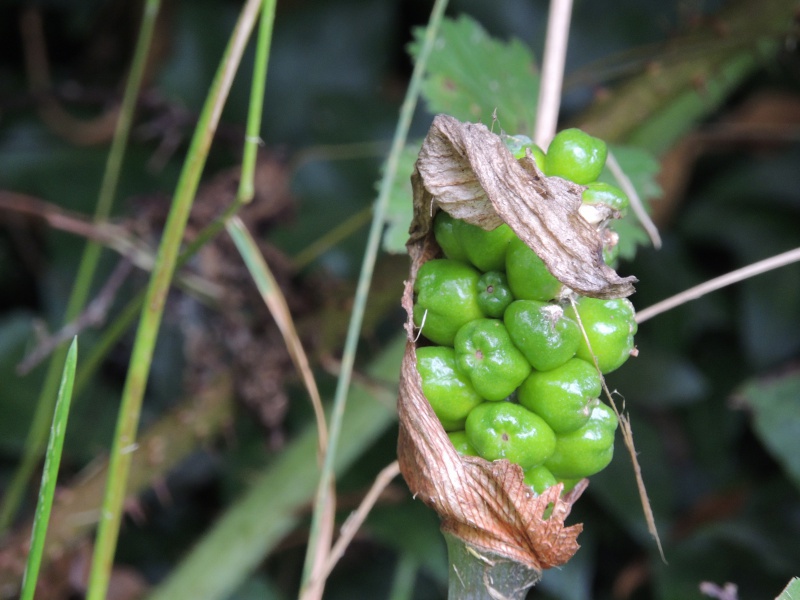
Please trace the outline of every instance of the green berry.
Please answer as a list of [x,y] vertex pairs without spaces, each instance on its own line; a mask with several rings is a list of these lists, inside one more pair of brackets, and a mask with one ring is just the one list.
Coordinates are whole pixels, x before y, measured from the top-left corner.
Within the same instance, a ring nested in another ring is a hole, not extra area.
[[505,262],[507,280],[515,298],[532,300],[547,301],[556,297],[561,290],[562,285],[548,270],[539,256],[519,238],[515,238],[509,244]]
[[600,471],[608,465],[613,457],[614,434],[618,423],[617,418],[612,409],[598,400],[593,407],[589,420],[581,428],[569,433],[557,435],[555,449],[552,455],[546,460],[545,465],[557,479],[572,479],[587,477]]
[[582,193],[582,201],[587,204],[605,204],[618,211],[623,215],[626,213],[630,202],[626,194],[620,189],[610,184],[602,182],[594,182],[588,184],[586,188]]
[[513,342],[535,369],[541,371],[547,371],[562,365],[574,356],[580,342],[581,334],[576,322],[565,315],[561,306],[533,300],[516,300],[507,307],[504,316],[504,322]]
[[446,431],[463,429],[466,418],[470,411],[483,401],[476,391],[467,377],[457,369],[453,348],[438,346],[417,348],[417,365],[422,381],[422,390]]
[[465,429],[468,438],[479,455],[488,460],[506,459],[527,469],[543,463],[554,451],[556,436],[546,423],[541,418],[519,405],[507,402],[487,402],[476,407],[467,418]]
[[463,456],[478,456],[478,454],[470,442],[464,430],[457,431],[452,431],[447,433],[449,439],[457,452]]
[[485,316],[493,318],[501,318],[508,306],[514,300],[504,272],[499,271],[488,271],[482,275],[478,281],[478,303]]
[[566,433],[578,429],[589,420],[594,400],[600,395],[602,388],[601,378],[594,366],[581,359],[573,358],[561,366],[549,371],[534,371],[519,388],[517,396],[519,403],[543,418],[557,434]]
[[422,328],[422,334],[436,344],[452,346],[457,331],[464,324],[483,315],[478,304],[477,293],[477,284],[480,274],[476,269],[464,263],[448,259],[433,259],[420,266],[414,286],[416,301],[413,308],[414,325]]
[[580,185],[584,185],[595,181],[601,173],[607,157],[607,148],[605,142],[578,129],[572,128],[563,130],[556,135],[548,147],[545,171],[546,175],[562,177]]
[[488,231],[474,225],[461,221],[456,224],[455,232],[460,245],[470,262],[476,267],[482,271],[502,270],[505,266],[506,254],[509,243],[512,239],[516,239],[516,235],[507,224],[502,224],[494,229]]
[[545,152],[527,136],[522,135],[506,136],[504,140],[507,147],[512,153],[515,159],[519,160],[527,155],[527,151],[530,150],[531,155],[539,170],[544,171],[545,167]]
[[515,347],[502,321],[495,319],[480,318],[469,322],[459,329],[454,341],[456,360],[459,369],[468,376],[477,392],[486,400],[497,401],[505,399],[522,383],[531,371],[531,366],[520,351]]
[[[594,365],[593,353],[597,360],[597,365],[602,373],[609,373],[620,367],[634,352],[634,335],[638,329],[635,319],[635,311],[631,303],[626,298],[610,299],[599,299],[583,297],[576,301],[577,312],[591,346],[591,351],[582,336],[576,356]],[[568,313],[577,321],[571,306]]]
[[567,493],[574,489],[577,484],[584,478],[582,477],[578,477],[576,478],[558,478],[556,482],[560,482],[563,484],[562,495]]
[[557,483],[557,481],[553,474],[545,467],[542,464],[531,468],[525,471],[523,481],[532,488],[537,495],[541,494],[547,489]]
[[446,257],[452,259],[467,262],[468,258],[461,246],[456,234],[456,230],[460,222],[444,211],[439,211],[434,218],[434,235],[437,242]]

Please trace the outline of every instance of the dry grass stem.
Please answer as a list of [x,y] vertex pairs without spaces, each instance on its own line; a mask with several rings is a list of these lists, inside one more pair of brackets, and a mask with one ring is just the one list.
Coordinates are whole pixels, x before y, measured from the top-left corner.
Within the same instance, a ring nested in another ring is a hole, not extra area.
[[546,149],[556,132],[561,99],[561,95],[572,8],[572,0],[551,0],[548,20],[547,35],[544,52],[534,140],[541,148]]
[[636,318],[637,323],[642,323],[662,313],[722,288],[775,269],[800,261],[800,247],[751,264],[700,284],[655,304],[637,313]]

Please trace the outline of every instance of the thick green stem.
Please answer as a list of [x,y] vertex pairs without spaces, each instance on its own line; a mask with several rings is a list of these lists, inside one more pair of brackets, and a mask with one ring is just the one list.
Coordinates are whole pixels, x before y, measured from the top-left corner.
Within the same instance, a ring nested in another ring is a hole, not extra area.
[[456,536],[445,532],[444,536],[448,547],[449,577],[448,596],[449,600],[495,600],[499,598],[506,600],[524,600],[529,589],[541,579],[541,572],[509,559],[480,550],[475,549]]

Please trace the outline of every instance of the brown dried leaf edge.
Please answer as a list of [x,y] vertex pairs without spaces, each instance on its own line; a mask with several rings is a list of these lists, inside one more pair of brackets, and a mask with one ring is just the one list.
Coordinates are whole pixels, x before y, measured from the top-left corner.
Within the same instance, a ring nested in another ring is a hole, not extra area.
[[[432,232],[433,217],[440,208],[458,218],[490,230],[505,221],[543,260],[551,272],[568,287],[584,295],[596,297],[622,297],[633,293],[633,278],[621,278],[602,261],[602,243],[596,231],[579,214],[581,187],[559,178],[544,178],[531,159],[515,160],[499,137],[480,124],[462,123],[450,116],[437,115],[421,149],[411,181],[414,193],[414,215],[408,248],[411,259],[410,277],[405,286],[402,302],[407,314],[408,341],[402,366],[398,407],[400,425],[398,455],[401,471],[413,494],[438,512],[443,528],[473,546],[540,570],[565,564],[578,549],[577,537],[583,524],[565,526],[565,519],[586,485],[584,481],[562,499],[560,484],[536,497],[524,482],[522,468],[505,460],[489,462],[481,458],[460,456],[455,450],[424,395],[416,363],[417,334],[413,321],[413,287],[420,265],[441,254]],[[547,519],[541,518],[549,505],[553,510]]]

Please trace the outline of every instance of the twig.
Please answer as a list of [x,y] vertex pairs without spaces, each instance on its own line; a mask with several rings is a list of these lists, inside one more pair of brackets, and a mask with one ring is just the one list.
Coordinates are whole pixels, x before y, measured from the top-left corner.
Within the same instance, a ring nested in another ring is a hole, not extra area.
[[356,511],[351,514],[343,524],[340,530],[340,535],[329,554],[322,575],[327,578],[339,560],[344,554],[347,547],[355,536],[383,491],[400,472],[398,461],[394,461],[382,470],[377,476],[373,484]]
[[630,179],[624,172],[615,157],[613,153],[609,151],[606,163],[609,169],[623,190],[629,198],[631,207],[635,215],[647,233],[655,249],[660,249],[662,245],[662,241],[660,235],[656,226],[645,209],[637,192]]
[[535,141],[541,148],[546,149],[556,132],[567,48],[572,7],[572,0],[552,0],[550,5],[539,95],[534,137]]
[[46,358],[62,344],[76,336],[86,329],[92,327],[98,327],[104,323],[109,309],[114,300],[119,289],[134,267],[130,261],[123,259],[116,267],[96,297],[76,320],[66,324],[56,333],[41,340],[36,348],[17,365],[17,373],[22,376],[26,375]]
[[800,247],[751,264],[700,284],[659,302],[647,308],[637,312],[636,319],[638,324],[648,320],[657,315],[688,302],[699,298],[704,295],[730,285],[778,268],[800,261]]

